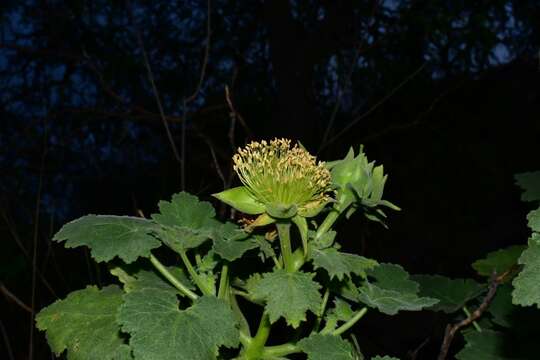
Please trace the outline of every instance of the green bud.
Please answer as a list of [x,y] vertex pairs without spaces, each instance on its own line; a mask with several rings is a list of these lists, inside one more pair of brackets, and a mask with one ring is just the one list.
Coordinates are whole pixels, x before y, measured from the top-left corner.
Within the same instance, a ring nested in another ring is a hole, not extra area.
[[257,215],[263,213],[265,210],[265,206],[254,198],[244,185],[226,190],[219,193],[213,194],[213,196],[225,203],[238,210],[244,213],[252,215]]

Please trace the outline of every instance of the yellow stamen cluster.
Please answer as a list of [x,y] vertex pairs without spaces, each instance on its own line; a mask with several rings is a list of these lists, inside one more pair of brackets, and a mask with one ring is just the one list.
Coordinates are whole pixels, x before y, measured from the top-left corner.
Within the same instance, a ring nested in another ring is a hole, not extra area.
[[330,199],[327,194],[330,190],[331,178],[330,172],[326,168],[323,162],[317,162],[315,157],[296,144],[291,149],[291,141],[287,139],[275,139],[270,141],[252,142],[243,148],[239,148],[237,152],[233,157],[234,168],[241,181],[255,198],[265,204],[271,203],[277,204],[302,206],[311,202],[322,202]]

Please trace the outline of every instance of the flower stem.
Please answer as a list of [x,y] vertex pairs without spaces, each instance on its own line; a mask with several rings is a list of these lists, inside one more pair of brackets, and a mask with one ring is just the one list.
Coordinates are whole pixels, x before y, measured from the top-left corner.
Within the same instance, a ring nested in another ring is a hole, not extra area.
[[150,255],[150,260],[154,267],[174,286],[183,294],[190,298],[192,300],[198,299],[198,295],[193,292],[169,272],[166,268],[154,255]]
[[224,264],[221,271],[220,278],[218,293],[218,298],[228,300],[229,286],[228,265]]
[[268,315],[265,311],[261,318],[258,329],[256,335],[252,338],[250,343],[247,347],[242,359],[249,360],[256,360],[260,359],[262,354],[265,349],[264,345],[269,337],[271,326]]
[[206,284],[204,284],[195,270],[187,256],[185,251],[180,251],[179,253],[182,260],[186,268],[192,279],[204,295],[214,295],[213,291],[207,288]]
[[344,324],[332,332],[332,335],[337,336],[341,335],[343,333],[349,329],[366,314],[367,310],[368,310],[366,306],[360,310],[350,319]]
[[285,270],[288,272],[295,272],[295,267],[293,262],[291,245],[290,234],[290,223],[279,222],[276,224],[278,231],[282,256],[284,264]]
[[333,225],[335,221],[336,221],[340,214],[340,212],[332,208],[324,220],[318,228],[315,236],[315,240],[319,240],[324,234],[328,232]]

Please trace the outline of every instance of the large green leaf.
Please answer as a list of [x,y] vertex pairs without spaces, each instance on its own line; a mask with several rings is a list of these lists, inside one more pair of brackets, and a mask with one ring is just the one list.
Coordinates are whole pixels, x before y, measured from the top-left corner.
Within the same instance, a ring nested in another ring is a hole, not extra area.
[[225,302],[214,297],[203,297],[196,299],[190,307],[184,310],[180,310],[176,290],[163,281],[156,281],[156,276],[149,273],[141,273],[134,284],[132,290],[124,296],[124,302],[119,311],[118,318],[123,330],[131,335],[130,344],[136,359],[153,360],[175,359],[198,360],[209,360],[216,359],[219,346],[237,347],[239,340],[236,318],[230,308]]
[[110,216],[88,215],[68,223],[63,226],[60,230],[53,238],[54,241],[66,241],[65,247],[69,248],[73,248],[81,246],[88,246],[91,250],[91,255],[97,262],[108,261],[117,256],[127,263],[133,262],[139,257],[150,257],[151,250],[160,246],[160,242],[149,234],[155,227],[154,223],[148,220],[133,217],[121,216]]
[[184,192],[173,195],[171,202],[165,201],[160,201],[158,205],[160,212],[151,216],[154,221],[162,226],[157,229],[155,233],[159,239],[172,249],[179,253],[197,247],[207,240],[211,238],[221,224],[214,218],[215,214],[215,210],[210,203],[199,201],[197,197]]
[[314,268],[324,268],[328,273],[331,278],[336,277],[341,281],[345,275],[349,276],[352,273],[365,277],[366,275],[366,270],[374,268],[377,264],[376,261],[358,255],[340,252],[334,248],[328,248],[324,249],[312,249],[310,252],[310,256],[313,261]]
[[452,313],[461,309],[468,301],[477,297],[485,290],[484,286],[471,279],[452,279],[438,275],[416,275],[411,278],[416,282],[420,284],[420,289],[419,296],[424,297],[436,298],[439,302],[429,308],[431,311],[441,311],[447,313]]
[[308,360],[354,360],[353,349],[350,343],[337,336],[328,335],[314,334],[298,342],[298,347],[308,355]]
[[540,309],[540,235],[534,233],[529,242],[529,246],[521,255],[518,262],[524,266],[523,269],[513,281],[514,290],[513,295],[513,303],[517,305],[528,306],[535,305]]
[[514,245],[509,247],[491,252],[487,254],[486,258],[475,261],[472,266],[478,273],[480,275],[490,277],[494,271],[498,274],[501,274],[511,269],[517,265],[517,261],[523,251],[526,247],[522,245]]
[[213,247],[216,254],[229,261],[233,261],[241,257],[247,251],[259,247],[259,242],[254,236],[247,233],[234,224],[230,223],[226,223],[221,226],[218,231],[216,231],[213,237],[214,244]]
[[292,327],[297,328],[302,321],[306,320],[306,313],[309,309],[314,313],[318,312],[322,299],[319,291],[320,285],[313,281],[313,274],[299,272],[289,273],[282,269],[278,269],[271,273],[264,274],[263,277],[252,286],[251,293],[255,298],[264,300],[266,304],[265,308],[272,323],[283,317]]
[[358,299],[366,305],[377,309],[381,312],[390,315],[394,315],[401,310],[416,311],[429,307],[437,303],[439,300],[428,297],[418,297],[419,286],[417,283],[409,279],[409,275],[400,265],[386,264],[382,264],[372,270],[368,271],[368,276],[373,277],[376,281],[372,283],[366,281],[362,286],[358,288],[359,293]]
[[120,326],[115,322],[117,311],[122,302],[122,290],[116,286],[109,286],[100,290],[96,287],[90,286],[85,289],[76,291],[69,294],[66,299],[57,301],[42,310],[36,317],[37,328],[45,331],[50,346],[56,355],[59,355],[67,349],[67,356],[69,360],[105,359],[131,359],[130,349],[120,334]]
[[484,330],[481,332],[473,331],[465,333],[464,335],[466,342],[465,347],[456,355],[456,359],[461,360],[502,360],[519,359],[519,357],[510,357],[505,354],[512,344],[505,344],[505,337],[502,333],[491,330]]
[[516,182],[518,186],[525,190],[520,197],[524,201],[535,201],[540,200],[540,171],[536,171],[534,172],[529,172],[517,174],[515,176]]

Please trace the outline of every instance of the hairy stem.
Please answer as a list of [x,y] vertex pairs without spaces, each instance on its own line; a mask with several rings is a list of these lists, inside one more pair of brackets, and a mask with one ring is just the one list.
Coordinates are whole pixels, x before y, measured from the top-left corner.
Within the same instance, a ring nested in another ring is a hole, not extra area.
[[179,252],[182,260],[188,272],[198,288],[199,288],[204,295],[213,295],[213,291],[212,290],[207,288],[206,284],[204,284],[195,270],[192,265],[187,256],[185,251],[180,251],[182,252]]
[[329,288],[326,288],[325,292],[323,296],[323,300],[318,315],[317,313],[317,318],[314,325],[312,332],[314,333],[319,331],[320,325],[325,312],[329,297]]
[[166,268],[154,255],[150,255],[150,260],[154,267],[174,286],[183,294],[190,298],[192,300],[198,299],[198,295],[196,294],[188,288],[180,281],[169,272]]
[[295,270],[292,256],[292,252],[290,236],[290,223],[282,223],[278,222],[277,225],[281,249],[281,254],[283,259],[285,270],[288,272],[294,272]]
[[286,344],[265,347],[263,354],[264,358],[271,357],[279,357],[295,353],[301,352],[301,350],[295,345],[291,343],[284,343]]

